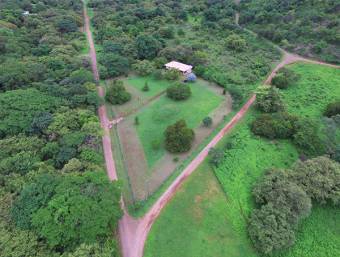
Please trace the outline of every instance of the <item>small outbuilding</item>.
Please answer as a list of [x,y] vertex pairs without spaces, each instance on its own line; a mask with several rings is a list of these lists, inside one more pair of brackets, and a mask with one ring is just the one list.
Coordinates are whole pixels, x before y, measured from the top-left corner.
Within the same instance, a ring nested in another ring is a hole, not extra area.
[[185,64],[184,64],[176,61],[172,61],[166,64],[165,65],[166,69],[174,69],[178,70],[184,75],[192,73],[192,70],[193,66]]

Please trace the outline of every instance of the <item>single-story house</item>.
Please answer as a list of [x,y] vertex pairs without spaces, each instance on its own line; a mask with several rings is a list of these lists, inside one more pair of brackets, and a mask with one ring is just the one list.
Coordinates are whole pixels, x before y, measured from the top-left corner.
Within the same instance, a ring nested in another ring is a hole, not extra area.
[[192,73],[192,70],[193,66],[185,64],[184,64],[176,61],[172,61],[166,64],[165,65],[166,69],[175,69],[180,71],[184,75]]

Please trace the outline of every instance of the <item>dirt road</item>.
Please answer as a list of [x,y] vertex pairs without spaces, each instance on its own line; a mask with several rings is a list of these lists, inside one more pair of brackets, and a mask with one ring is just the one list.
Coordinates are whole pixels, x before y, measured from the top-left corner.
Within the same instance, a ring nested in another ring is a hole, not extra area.
[[[146,214],[142,218],[136,219],[131,217],[126,210],[122,199],[122,207],[124,211],[124,216],[119,222],[119,234],[123,257],[142,257],[145,241],[153,223],[160,213],[162,209],[170,200],[186,178],[195,171],[197,167],[201,164],[208,154],[209,150],[219,142],[225,134],[229,132],[246,113],[257,97],[253,95],[236,115],[232,119],[211,141],[183,171],[162,195]],[[109,121],[107,115],[105,107],[101,106],[99,109],[99,115],[102,127],[104,128],[103,144],[106,166],[108,175],[111,180],[117,180],[114,159],[113,161],[111,146],[111,141],[109,135],[108,125]],[[90,55],[92,62],[92,68],[94,76],[98,86],[98,92],[101,97],[104,95],[103,88],[99,86],[99,76],[97,66],[96,54],[90,27],[89,19],[85,5],[84,6],[84,11],[85,29],[90,48]],[[299,61],[302,61],[330,66],[340,68],[337,66],[326,64],[321,62],[313,61],[285,52],[283,59],[272,72],[265,83],[269,83],[279,69],[288,64]]]
[[[103,148],[106,166],[107,173],[111,181],[112,180],[117,180],[115,165],[114,161],[112,155],[113,157],[111,146],[111,141],[110,134],[108,126],[109,124],[109,120],[107,115],[105,106],[103,105],[99,107],[98,113],[100,120],[104,133],[102,137]],[[90,50],[89,55],[91,59],[91,65],[95,81],[98,87],[98,93],[100,97],[104,97],[104,92],[103,88],[99,84],[99,75],[97,67],[97,63],[95,47],[90,28],[90,21],[87,13],[87,9],[84,7],[84,16],[85,32],[87,36],[88,41]]]

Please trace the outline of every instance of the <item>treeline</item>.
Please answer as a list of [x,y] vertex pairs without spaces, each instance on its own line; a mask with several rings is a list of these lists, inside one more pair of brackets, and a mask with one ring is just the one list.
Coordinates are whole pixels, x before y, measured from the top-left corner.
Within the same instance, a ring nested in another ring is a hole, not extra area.
[[138,71],[142,76],[149,75],[159,78],[164,65],[167,61],[175,60],[195,66],[194,71],[197,75],[228,89],[234,97],[234,103],[236,104],[242,101],[254,87],[255,83],[261,80],[270,71],[270,63],[280,56],[272,47],[259,39],[240,30],[234,23],[234,19],[236,7],[233,1],[220,0],[212,1],[197,0],[192,2],[171,0],[163,1],[120,1],[116,0],[108,1],[90,0],[88,6],[93,9],[94,16],[92,22],[95,29],[95,42],[101,46],[99,53],[100,73],[103,78],[112,78],[127,74],[131,71]]
[[83,22],[81,1],[55,0],[30,0],[22,1],[0,0],[0,120],[0,206],[0,256],[84,256],[90,254],[94,256],[114,256],[118,255],[115,241],[112,234],[121,215],[119,186],[109,182],[105,176],[100,137],[102,133],[96,113],[99,103],[88,57],[84,56],[87,47],[86,39],[82,31]]
[[241,2],[240,8],[241,12],[240,22],[268,39],[278,44],[288,50],[308,57],[317,58],[328,62],[339,63],[340,57],[340,52],[339,48],[340,42],[339,33],[340,27],[339,10],[340,6],[338,1],[330,0],[323,1],[305,0],[246,0]]

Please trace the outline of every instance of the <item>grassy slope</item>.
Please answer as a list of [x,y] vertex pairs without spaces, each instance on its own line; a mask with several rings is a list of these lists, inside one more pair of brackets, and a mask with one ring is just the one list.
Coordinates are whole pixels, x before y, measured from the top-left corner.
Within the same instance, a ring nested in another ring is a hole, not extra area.
[[182,101],[174,101],[165,96],[161,96],[158,100],[152,103],[136,115],[139,117],[140,124],[137,128],[138,134],[141,140],[149,166],[152,166],[155,162],[161,158],[165,151],[163,147],[161,147],[157,150],[153,149],[152,144],[155,140],[159,142],[163,142],[165,128],[180,119],[185,119],[189,127],[194,128],[198,126],[204,117],[205,117],[219,105],[224,98],[215,94],[206,88],[198,82],[190,85],[192,90],[192,95],[188,100]]
[[[215,215],[205,215],[203,223],[213,222],[212,228],[216,228],[213,224],[220,224],[224,231],[234,231],[235,237],[228,237],[209,244],[206,248],[204,256],[209,257],[220,256],[213,251],[221,253],[226,252],[230,256],[242,256],[249,257],[254,256],[251,244],[247,238],[245,216],[251,212],[253,205],[250,193],[254,183],[263,173],[264,169],[272,166],[279,167],[288,167],[297,159],[297,150],[287,141],[272,142],[254,137],[249,130],[248,123],[256,116],[256,111],[251,111],[243,122],[237,125],[232,133],[221,142],[220,146],[230,145],[231,149],[226,152],[224,163],[215,172],[227,196],[227,200],[222,212],[217,212],[221,207],[214,203],[221,193],[216,192],[210,199],[212,204],[209,212]],[[192,193],[196,190],[200,192],[209,187],[205,177],[201,175],[193,175],[186,185],[163,212],[152,229],[147,242],[146,257],[157,256],[150,254],[156,251],[167,252],[162,257],[179,256],[176,251],[181,245],[187,245],[188,250],[191,245],[200,245],[201,239],[197,236],[202,230],[202,225],[190,222],[190,231],[197,231],[188,233],[181,221],[175,221],[171,227],[168,222],[178,216],[185,220],[191,220],[195,209],[199,211],[205,211],[204,206],[198,206],[195,202],[196,195]],[[294,64],[291,68],[303,75],[296,86],[284,91],[284,98],[290,112],[317,118],[321,116],[323,110],[329,101],[339,96],[340,77],[335,69],[307,64]],[[336,256],[340,255],[340,210],[329,207],[322,207],[315,206],[311,215],[299,228],[296,243],[289,251],[276,255],[282,257],[317,257]],[[204,231],[207,238],[213,238],[216,230]],[[243,240],[237,252],[235,248],[235,241]],[[177,244],[167,242],[171,241],[173,237],[179,237]],[[304,94],[308,95],[315,101],[308,101]],[[198,171],[202,170],[209,169],[205,166],[201,166]]]

